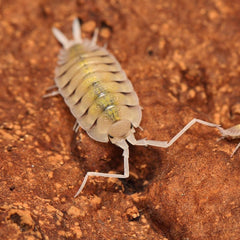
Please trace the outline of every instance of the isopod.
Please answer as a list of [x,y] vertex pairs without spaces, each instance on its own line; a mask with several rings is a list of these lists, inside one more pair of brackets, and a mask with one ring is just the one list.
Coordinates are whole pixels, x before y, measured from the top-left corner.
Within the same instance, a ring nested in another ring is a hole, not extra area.
[[[220,132],[222,136],[220,140],[225,138],[229,140],[236,139],[240,138],[240,124],[238,124],[234,126],[226,129],[221,128],[223,127],[217,126],[217,127]],[[231,157],[236,153],[240,146],[240,143],[238,143],[238,144],[232,153],[230,157]]]
[[216,127],[218,125],[198,119],[193,119],[177,134],[169,141],[159,141],[142,139],[137,141],[134,135],[135,129],[139,127],[142,117],[142,109],[139,104],[139,99],[130,81],[114,56],[104,47],[96,45],[98,30],[95,30],[92,40],[81,38],[81,30],[79,21],[76,18],[73,22],[73,40],[69,40],[60,30],[53,28],[53,33],[58,41],[63,45],[58,57],[58,65],[55,70],[55,83],[58,90],[46,95],[47,97],[59,94],[63,97],[65,102],[76,119],[76,123],[74,129],[77,130],[79,126],[85,130],[90,137],[99,142],[111,142],[119,147],[123,150],[124,170],[124,174],[113,174],[97,172],[87,172],[81,185],[75,196],[76,197],[80,194],[86,183],[89,176],[96,176],[118,178],[125,178],[129,177],[129,148],[127,142],[133,145],[152,146],[166,148],[170,146],[195,123],[199,123],[211,127]]

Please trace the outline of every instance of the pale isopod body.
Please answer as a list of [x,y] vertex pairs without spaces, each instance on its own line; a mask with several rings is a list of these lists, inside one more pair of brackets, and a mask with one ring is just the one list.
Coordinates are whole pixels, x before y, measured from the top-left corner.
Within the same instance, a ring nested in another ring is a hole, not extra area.
[[134,136],[135,130],[139,126],[142,116],[141,108],[136,94],[131,83],[115,57],[107,51],[105,47],[96,46],[97,36],[96,30],[92,40],[82,39],[80,25],[78,19],[73,20],[73,40],[68,40],[62,32],[55,28],[53,28],[54,35],[63,46],[63,48],[60,52],[59,56],[58,65],[55,71],[55,83],[59,90],[46,96],[52,96],[60,93],[76,119],[77,125],[75,131],[79,126],[86,130],[89,136],[94,139],[101,142],[107,142],[109,141],[123,149],[124,163],[124,174],[112,174],[96,172],[88,172],[85,176],[84,180],[75,197],[81,192],[87,181],[88,176],[95,176],[119,178],[127,178],[129,175],[129,150],[127,141],[134,145],[153,146],[166,148],[170,146],[185,132],[196,122],[211,127],[216,127],[217,125],[198,119],[194,119],[187,124],[178,134],[169,141],[158,141],[142,139],[137,141]]
[[[217,127],[222,135],[222,138],[221,139],[225,138],[229,140],[236,139],[240,138],[240,124],[238,124],[234,126],[227,129],[223,129],[222,127],[218,126]],[[231,155],[231,157],[234,155],[240,146],[240,142],[236,147]]]

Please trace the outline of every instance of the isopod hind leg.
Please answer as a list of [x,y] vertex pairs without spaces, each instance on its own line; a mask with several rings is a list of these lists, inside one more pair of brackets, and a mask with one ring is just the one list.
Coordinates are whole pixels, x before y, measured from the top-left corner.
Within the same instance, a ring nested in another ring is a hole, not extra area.
[[128,178],[129,176],[129,149],[127,144],[126,141],[123,141],[117,144],[117,145],[123,149],[124,165],[124,174],[112,174],[96,172],[87,172],[81,185],[79,189],[75,195],[74,197],[76,197],[80,194],[84,187],[86,183],[89,176],[97,176],[101,177],[122,178]]
[[43,98],[47,98],[59,95],[61,93],[57,90],[55,91],[53,91],[44,95],[43,94]]
[[47,91],[50,91],[56,88],[59,88],[55,85],[53,85],[49,87],[45,90]]
[[232,153],[230,157],[234,157],[233,156],[237,151],[240,147],[240,143],[238,143],[238,144]]
[[80,127],[80,126],[77,121],[76,119],[74,126],[73,125],[73,130],[75,133],[78,132],[78,131]]

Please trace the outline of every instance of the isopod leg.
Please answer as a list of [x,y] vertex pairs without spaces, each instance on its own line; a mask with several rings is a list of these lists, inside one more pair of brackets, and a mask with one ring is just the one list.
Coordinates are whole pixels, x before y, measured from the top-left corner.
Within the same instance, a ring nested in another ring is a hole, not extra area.
[[223,135],[222,137],[218,138],[217,141],[218,142],[224,139]]
[[73,131],[76,132],[77,132],[80,127],[77,121],[76,121],[73,127]]
[[124,165],[124,174],[112,174],[96,172],[87,172],[81,185],[79,189],[75,195],[74,197],[76,197],[80,194],[84,187],[86,183],[89,176],[97,176],[104,177],[121,178],[128,178],[129,176],[129,149],[127,144],[126,141],[123,141],[117,144],[117,145],[123,149]]
[[237,151],[240,147],[240,143],[239,143],[234,150],[230,157],[234,157],[233,156]]
[[55,85],[53,85],[49,87],[45,90],[48,91],[52,90],[58,87]]
[[206,126],[213,127],[218,127],[219,125],[211,123],[198,119],[193,118],[179,133],[177,133],[169,142],[165,141],[158,141],[142,139],[140,140],[134,140],[135,138],[131,134],[127,139],[131,144],[136,145],[143,145],[147,146],[147,145],[159,147],[166,148],[170,147],[175,141],[179,138],[192,126],[196,123],[199,123]]
[[159,147],[166,148],[168,147],[168,142],[166,141],[160,141],[150,140],[144,139],[136,140],[133,134],[132,134],[127,138],[128,142],[129,142],[133,145],[144,146],[149,146],[147,145]]
[[168,147],[170,146],[180,137],[192,126],[196,123],[199,123],[206,126],[213,127],[218,127],[219,125],[211,123],[198,119],[196,119],[194,118],[177,134],[168,142]]
[[[217,126],[218,131],[219,130],[222,135],[224,135],[224,132],[227,131],[220,126]],[[224,137],[223,136],[223,138],[224,138]]]
[[61,93],[57,90],[58,91],[54,91],[50,93],[43,95],[43,98],[46,98],[55,96],[60,94]]

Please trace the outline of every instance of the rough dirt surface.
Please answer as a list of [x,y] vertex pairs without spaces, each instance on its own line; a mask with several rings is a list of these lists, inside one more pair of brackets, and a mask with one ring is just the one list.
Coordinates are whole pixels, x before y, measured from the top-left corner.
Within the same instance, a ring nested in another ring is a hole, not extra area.
[[102,0],[54,1],[2,0],[0,4],[0,175],[0,239],[151,239],[199,239],[240,239],[240,152],[236,153],[232,159],[230,155],[238,142],[217,141],[220,135],[217,130],[196,124],[170,148],[166,149],[139,147],[130,147],[130,166],[131,176],[125,180],[98,178],[90,178],[82,194],[77,199],[73,198],[87,171],[122,172],[123,164],[121,150],[110,144],[101,144],[89,138],[82,129],[76,136],[72,130],[75,121],[60,96],[47,99],[42,98],[49,86],[53,85],[54,71],[60,46],[51,33],[52,26],[58,27],[70,37],[72,20],[77,16],[81,20],[84,37],[91,37],[95,27],[100,27],[99,45],[108,44],[108,49],[117,57],[133,84],[143,107],[142,131],[138,130],[136,137],[160,140],[169,140],[187,123],[194,117],[220,124],[227,128],[240,122],[240,94],[239,90],[240,70],[240,0],[206,0],[200,1],[178,0],[171,1],[159,0],[132,1],[128,0]]

